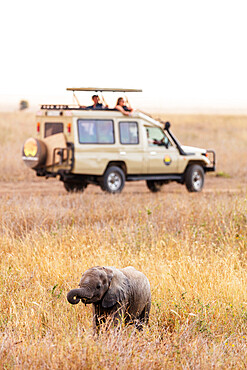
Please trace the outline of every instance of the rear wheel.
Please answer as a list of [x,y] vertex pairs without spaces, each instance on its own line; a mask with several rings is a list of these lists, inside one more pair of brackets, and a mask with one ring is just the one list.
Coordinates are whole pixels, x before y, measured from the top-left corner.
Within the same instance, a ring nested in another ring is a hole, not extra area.
[[77,183],[73,182],[70,182],[66,181],[65,183],[64,181],[64,186],[67,191],[70,192],[83,192],[85,188],[86,188],[88,184],[84,182]]
[[190,165],[187,169],[185,176],[185,184],[189,192],[199,192],[202,190],[204,183],[204,172],[203,168],[199,165]]
[[159,192],[161,190],[162,186],[164,183],[160,181],[151,180],[147,180],[146,183],[147,186],[150,191],[156,193],[154,192]]
[[120,193],[122,190],[125,184],[125,175],[122,169],[116,166],[110,166],[106,171],[103,177],[103,180],[101,188],[105,191],[109,193]]

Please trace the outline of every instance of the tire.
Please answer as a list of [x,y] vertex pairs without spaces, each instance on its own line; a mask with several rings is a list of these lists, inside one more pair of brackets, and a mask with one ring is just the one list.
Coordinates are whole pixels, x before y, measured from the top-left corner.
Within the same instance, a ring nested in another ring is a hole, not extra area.
[[45,164],[47,156],[47,148],[44,142],[38,139],[34,138],[30,138],[25,141],[25,142],[22,148],[22,158],[25,164],[30,168],[35,169],[41,167]]
[[123,171],[120,167],[114,166],[110,166],[106,171],[103,177],[103,181],[101,186],[102,190],[112,194],[119,193],[121,192],[124,187],[125,183],[125,175]]
[[151,192],[155,193],[160,191],[163,184],[163,183],[158,181],[152,180],[148,180],[147,179],[146,184],[148,188]]
[[85,188],[86,188],[88,184],[83,182],[78,183],[72,182],[64,182],[64,186],[66,190],[67,191],[71,193],[74,192],[83,192]]
[[202,190],[204,183],[204,172],[203,168],[199,165],[189,165],[189,166],[186,171],[185,178],[185,184],[189,192],[199,192]]

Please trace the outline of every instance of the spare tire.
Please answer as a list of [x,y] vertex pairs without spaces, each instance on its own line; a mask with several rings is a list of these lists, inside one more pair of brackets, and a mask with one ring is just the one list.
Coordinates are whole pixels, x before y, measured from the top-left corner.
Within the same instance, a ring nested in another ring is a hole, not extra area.
[[25,142],[22,149],[22,158],[25,164],[30,168],[35,169],[45,164],[47,155],[47,148],[44,142],[38,139],[34,138],[30,138],[25,141]]

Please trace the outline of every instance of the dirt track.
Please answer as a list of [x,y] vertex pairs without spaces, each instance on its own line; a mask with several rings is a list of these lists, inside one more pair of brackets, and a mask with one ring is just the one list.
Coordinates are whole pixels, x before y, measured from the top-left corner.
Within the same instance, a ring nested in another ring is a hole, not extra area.
[[[0,196],[5,196],[22,195],[26,197],[36,195],[36,196],[53,194],[56,195],[63,195],[67,194],[61,182],[55,179],[51,179],[47,180],[43,179],[37,179],[36,181],[28,182],[23,181],[17,182],[0,182]],[[230,192],[232,193],[247,192],[247,184],[243,181],[232,179],[221,178],[213,176],[206,176],[203,193],[221,193]],[[127,183],[126,184],[123,192],[144,193],[149,193],[144,181]],[[162,188],[162,192],[171,193],[178,193],[187,192],[186,187],[175,183],[171,183]],[[85,193],[102,193],[101,188],[91,185],[86,189]]]

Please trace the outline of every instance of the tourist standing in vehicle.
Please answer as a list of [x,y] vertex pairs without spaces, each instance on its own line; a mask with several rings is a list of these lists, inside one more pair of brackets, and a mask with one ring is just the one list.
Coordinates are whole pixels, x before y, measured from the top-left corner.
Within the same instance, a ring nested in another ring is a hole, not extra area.
[[121,96],[119,99],[118,97],[117,103],[115,107],[115,109],[119,110],[121,112],[125,115],[130,115],[133,110],[129,103],[125,102],[123,98]]
[[93,95],[92,98],[94,104],[90,106],[85,107],[88,109],[103,109],[108,108],[107,104],[105,107],[101,102],[100,104],[99,96],[97,95]]

